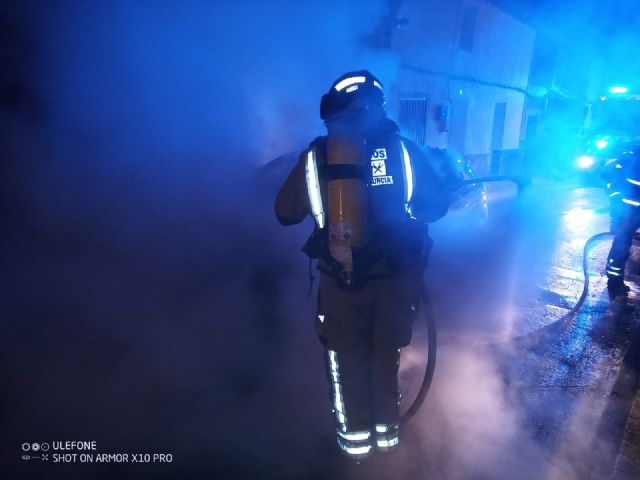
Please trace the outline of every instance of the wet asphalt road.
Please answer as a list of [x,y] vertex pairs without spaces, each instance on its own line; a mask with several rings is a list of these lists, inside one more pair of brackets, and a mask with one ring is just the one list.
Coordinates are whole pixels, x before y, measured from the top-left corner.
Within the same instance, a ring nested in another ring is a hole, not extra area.
[[[594,244],[589,253],[590,290],[583,307],[575,317],[566,317],[583,290],[582,255],[587,238],[608,230],[607,200],[602,190],[538,183],[516,197],[502,186],[493,188],[486,217],[470,209],[452,213],[446,220],[432,229],[433,236],[447,238],[435,252],[428,279],[439,323],[439,373],[421,416],[410,427],[425,445],[440,447],[438,456],[425,461],[408,475],[430,474],[423,478],[550,479],[608,478],[622,433],[609,425],[615,422],[607,405],[628,340],[631,328],[630,306],[609,305],[603,271],[610,242],[607,238]],[[431,430],[448,434],[446,439],[432,437]]]
[[[235,235],[210,247],[204,240],[185,245],[190,252],[158,262],[154,252],[163,253],[161,240],[141,260],[89,242],[70,245],[22,231],[5,243],[6,317],[12,319],[1,341],[2,378],[9,394],[2,397],[3,424],[2,459],[14,478],[297,478],[579,479],[595,464],[606,464],[608,444],[598,445],[606,404],[627,340],[628,326],[620,322],[612,329],[604,325],[619,313],[608,307],[602,272],[609,242],[596,245],[590,254],[591,291],[583,311],[572,321],[558,322],[576,302],[582,289],[581,256],[585,239],[609,228],[604,191],[572,187],[539,181],[518,196],[514,186],[491,186],[487,210],[477,205],[454,211],[430,228],[435,244],[426,278],[438,324],[439,356],[433,386],[421,411],[404,431],[400,451],[356,466],[341,458],[333,439],[329,397],[323,369],[321,348],[312,331],[314,300],[306,297],[308,268],[299,248],[311,225],[283,229],[275,225],[267,192],[256,222],[265,229],[230,226]],[[19,461],[22,442],[52,440],[96,440],[102,452],[172,452],[172,464],[50,464]],[[416,325],[414,346],[403,352],[401,379],[405,402],[412,398],[424,364],[421,324]],[[205,227],[187,233],[202,240],[210,233]]]

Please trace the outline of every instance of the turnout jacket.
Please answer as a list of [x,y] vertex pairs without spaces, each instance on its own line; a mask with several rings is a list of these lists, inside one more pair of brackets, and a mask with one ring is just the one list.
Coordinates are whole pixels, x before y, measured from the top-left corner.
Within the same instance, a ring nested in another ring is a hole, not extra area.
[[[449,196],[444,182],[437,176],[425,155],[416,144],[400,135],[397,125],[386,118],[379,126],[366,136],[366,158],[361,172],[351,172],[347,175],[361,175],[364,184],[369,228],[369,244],[355,261],[366,265],[367,273],[372,275],[394,273],[425,264],[431,242],[428,237],[426,223],[436,221],[448,212]],[[279,222],[284,225],[297,224],[310,214],[316,222],[315,230],[303,250],[313,258],[319,258],[318,269],[330,271],[331,262],[328,252],[326,216],[324,210],[327,204],[327,182],[336,176],[336,169],[326,165],[326,137],[317,137],[302,154],[277,195],[275,209]]]
[[611,158],[606,161],[604,167],[604,176],[607,182],[607,190],[613,207],[625,205],[638,208],[640,204],[640,145],[629,144],[625,146],[619,154],[615,158]]

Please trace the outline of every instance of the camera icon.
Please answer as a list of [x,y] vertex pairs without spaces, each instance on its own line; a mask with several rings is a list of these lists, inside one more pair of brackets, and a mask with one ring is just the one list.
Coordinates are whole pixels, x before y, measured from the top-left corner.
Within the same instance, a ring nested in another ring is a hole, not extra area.
[[31,449],[35,452],[39,451],[40,450],[40,446],[39,443],[35,442],[31,445]]

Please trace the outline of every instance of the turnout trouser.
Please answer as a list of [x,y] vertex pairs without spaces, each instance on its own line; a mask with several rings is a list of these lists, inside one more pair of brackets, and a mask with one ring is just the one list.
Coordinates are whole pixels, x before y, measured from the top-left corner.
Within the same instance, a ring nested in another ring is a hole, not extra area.
[[611,231],[614,236],[613,242],[607,260],[606,273],[610,281],[617,281],[622,282],[624,278],[625,265],[630,253],[630,249],[635,232],[640,226],[640,209],[632,206],[617,209],[615,216],[612,216]]
[[320,338],[326,347],[326,361],[336,422],[338,444],[346,453],[355,458],[366,457],[373,448],[388,450],[398,444],[399,404],[398,375],[400,347],[408,345],[411,339],[411,329],[422,280],[422,271],[388,277],[370,280],[362,289],[356,291],[342,290],[331,276],[322,275],[319,287],[317,329]]

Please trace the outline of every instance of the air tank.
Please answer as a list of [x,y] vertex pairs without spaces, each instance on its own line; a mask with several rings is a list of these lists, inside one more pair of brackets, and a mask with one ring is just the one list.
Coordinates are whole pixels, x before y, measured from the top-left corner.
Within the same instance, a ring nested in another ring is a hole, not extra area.
[[329,246],[330,254],[342,267],[345,283],[350,284],[353,280],[353,273],[354,267],[353,250],[362,247],[367,244],[367,213],[364,182],[361,174],[364,170],[366,151],[365,139],[358,136],[340,133],[327,136],[327,163],[330,169],[342,173],[335,176],[339,178],[328,180],[328,212]]

